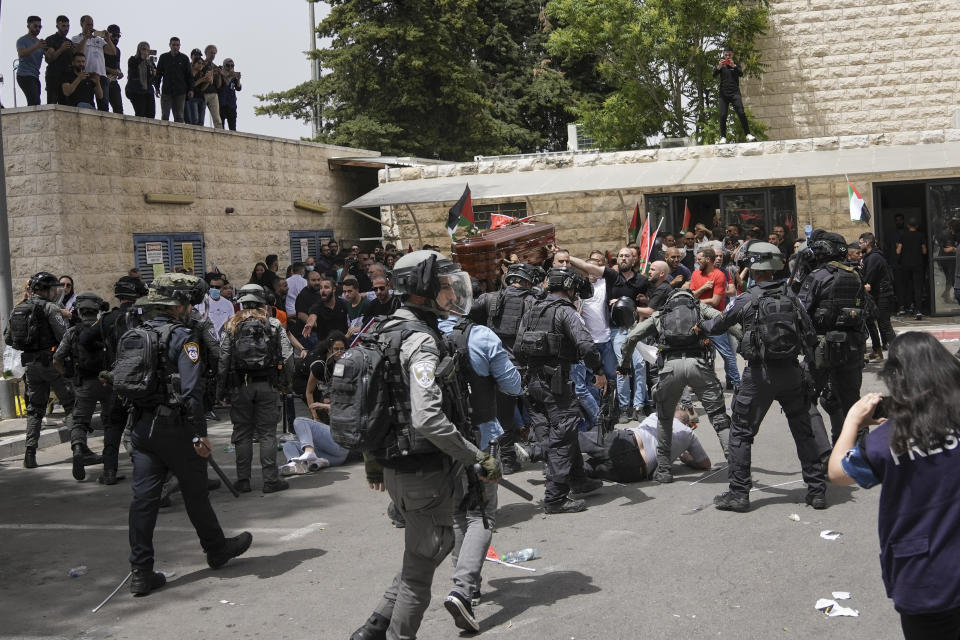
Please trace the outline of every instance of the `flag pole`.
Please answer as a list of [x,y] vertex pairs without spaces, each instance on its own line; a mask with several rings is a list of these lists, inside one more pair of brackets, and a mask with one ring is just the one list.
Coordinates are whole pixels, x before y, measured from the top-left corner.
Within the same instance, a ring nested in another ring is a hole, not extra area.
[[661,227],[663,223],[663,218],[661,218],[656,229],[654,233],[651,237],[649,243],[646,256],[644,260],[644,272],[648,272],[650,263],[649,259],[652,254],[653,245]]

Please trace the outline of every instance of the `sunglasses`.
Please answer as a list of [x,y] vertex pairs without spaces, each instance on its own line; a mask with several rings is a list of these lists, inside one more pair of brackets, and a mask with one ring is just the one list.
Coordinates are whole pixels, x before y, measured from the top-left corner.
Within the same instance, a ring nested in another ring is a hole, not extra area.
[[229,68],[233,68],[234,66],[234,64],[230,63],[231,64],[226,64],[225,67]]
[[386,291],[387,289],[387,287],[383,286],[379,287],[375,286],[373,289],[375,290],[373,291]]

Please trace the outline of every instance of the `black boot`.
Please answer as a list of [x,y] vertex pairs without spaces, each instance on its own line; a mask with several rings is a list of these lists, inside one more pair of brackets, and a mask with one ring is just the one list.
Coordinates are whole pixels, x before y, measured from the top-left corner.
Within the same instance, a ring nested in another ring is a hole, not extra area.
[[144,596],[149,595],[152,591],[160,588],[166,584],[166,579],[163,573],[142,569],[133,569],[130,587],[131,593],[135,596]]
[[247,551],[252,542],[252,536],[248,531],[234,537],[225,539],[224,545],[221,549],[207,553],[208,566],[213,569],[217,569],[223,566],[231,559],[241,555]]
[[98,483],[106,485],[116,485],[118,478],[116,469],[104,469],[98,479]]
[[84,455],[83,446],[79,444],[75,444],[72,448],[73,452],[72,461],[72,475],[77,481],[81,481],[85,479],[86,475],[84,467]]
[[386,636],[386,631],[389,626],[390,620],[378,613],[374,612],[367,621],[350,636],[350,640],[385,640]]
[[26,448],[23,463],[23,467],[29,469],[37,468],[38,464],[36,458],[36,449],[32,447]]

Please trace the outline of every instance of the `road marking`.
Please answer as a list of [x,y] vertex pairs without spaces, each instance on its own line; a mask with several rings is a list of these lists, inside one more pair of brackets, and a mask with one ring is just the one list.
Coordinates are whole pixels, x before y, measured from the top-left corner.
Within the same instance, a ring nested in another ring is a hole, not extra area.
[[722,465],[722,466],[711,473],[693,482],[692,482],[687,486],[692,486],[696,484],[712,477],[716,475],[727,468],[726,464]]
[[[70,530],[81,531],[128,531],[128,525],[90,525],[67,523],[29,523],[11,524],[0,524],[0,530],[23,530],[56,531]],[[244,530],[254,533],[268,535],[282,534],[281,541],[293,540],[304,536],[314,531],[320,530],[325,527],[326,523],[313,523],[304,527],[295,529],[287,528],[249,528]],[[194,533],[195,529],[191,527],[157,526],[154,530],[160,532]]]
[[280,541],[288,541],[297,539],[308,535],[317,531],[323,530],[326,524],[317,522],[295,530],[279,538]]

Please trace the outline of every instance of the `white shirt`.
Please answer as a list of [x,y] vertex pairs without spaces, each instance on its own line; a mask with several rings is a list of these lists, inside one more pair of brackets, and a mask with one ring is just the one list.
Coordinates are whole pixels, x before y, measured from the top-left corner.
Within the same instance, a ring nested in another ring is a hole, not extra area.
[[600,277],[593,283],[594,293],[592,297],[582,301],[581,315],[585,325],[597,345],[610,341],[610,332],[608,316],[608,308],[606,290],[606,282],[604,278]]
[[[700,462],[707,459],[707,455],[693,430],[675,417],[672,422],[673,436],[671,447],[671,460],[677,460],[684,451],[689,451],[694,462]],[[651,460],[656,464],[657,439],[658,418],[656,413],[646,417],[637,427],[630,428],[643,442],[645,451],[651,456]]]
[[288,293],[285,302],[285,310],[289,318],[296,318],[296,312],[295,305],[296,299],[299,294],[307,285],[307,281],[301,274],[294,274],[286,279],[288,286]]
[[[104,39],[98,36],[95,36],[86,40],[84,53],[86,58],[85,71],[96,73],[102,76],[106,76],[106,69],[103,49],[106,43]],[[74,44],[78,44],[83,38],[82,33],[71,39]]]
[[235,311],[232,302],[225,298],[221,297],[216,301],[207,296],[204,303],[195,306],[196,310],[210,319],[213,326],[214,333],[219,339],[221,330],[227,320],[234,315]]

